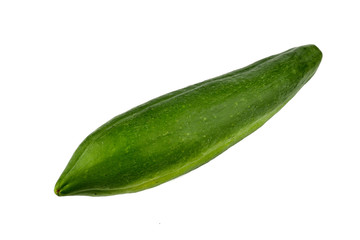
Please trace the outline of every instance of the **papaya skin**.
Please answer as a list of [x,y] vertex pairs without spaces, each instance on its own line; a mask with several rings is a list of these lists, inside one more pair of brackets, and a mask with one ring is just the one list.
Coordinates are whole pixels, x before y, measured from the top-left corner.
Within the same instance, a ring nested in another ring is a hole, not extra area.
[[94,196],[104,196],[136,192],[151,188],[180,176],[201,166],[217,156],[259,128],[284,106],[306,83],[315,73],[322,59],[322,52],[314,45],[303,45],[263,59],[243,68],[187,87],[164,95],[143,104],[115,117],[91,133],[78,147],[55,185],[55,194],[59,196],[79,195]]

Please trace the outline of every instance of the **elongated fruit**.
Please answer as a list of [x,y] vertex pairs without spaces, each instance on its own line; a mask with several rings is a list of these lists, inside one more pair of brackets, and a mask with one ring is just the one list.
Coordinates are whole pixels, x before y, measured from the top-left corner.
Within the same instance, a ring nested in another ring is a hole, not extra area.
[[322,52],[314,45],[307,45],[290,49],[282,53],[265,58],[246,67],[229,73],[164,95],[132,109],[112,119],[90,134],[79,146],[55,186],[55,193],[60,196],[75,195],[101,196],[135,192],[153,187],[186,173],[206,163],[260,127],[286,104],[313,75],[317,69],[322,59]]

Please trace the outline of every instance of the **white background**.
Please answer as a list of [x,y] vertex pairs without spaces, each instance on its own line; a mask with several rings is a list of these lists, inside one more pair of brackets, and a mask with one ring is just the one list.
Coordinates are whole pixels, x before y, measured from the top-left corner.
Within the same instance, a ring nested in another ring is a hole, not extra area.
[[[360,185],[359,122],[360,84],[359,69],[360,43],[359,30],[360,14],[355,1],[176,1],[46,1],[0,1],[0,161],[0,195],[0,239],[258,239],[360,239]],[[54,184],[78,145],[89,133],[114,116],[157,96],[242,67],[262,58],[305,44],[315,44],[323,51],[323,60],[317,73],[282,110],[260,129],[209,163],[192,172],[158,187],[138,193],[99,198],[83,197],[57,197],[53,191]]]

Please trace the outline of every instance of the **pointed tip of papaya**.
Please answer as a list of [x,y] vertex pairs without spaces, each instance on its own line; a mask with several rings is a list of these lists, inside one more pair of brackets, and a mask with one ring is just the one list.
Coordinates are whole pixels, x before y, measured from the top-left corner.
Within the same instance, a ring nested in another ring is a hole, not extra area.
[[58,196],[62,196],[60,193],[60,189],[55,189],[55,194]]

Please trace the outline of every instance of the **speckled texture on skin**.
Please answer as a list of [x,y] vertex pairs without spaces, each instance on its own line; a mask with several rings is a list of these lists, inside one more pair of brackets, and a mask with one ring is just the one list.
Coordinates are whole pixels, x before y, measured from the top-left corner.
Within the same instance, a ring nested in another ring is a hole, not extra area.
[[260,127],[287,103],[313,75],[321,62],[322,52],[314,45],[304,45],[269,57],[243,68],[162,96],[137,107],[112,119],[89,135],[79,146],[55,186],[55,193],[60,196],[74,195],[103,196],[141,191],[158,185],[188,172],[206,163]]

